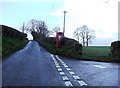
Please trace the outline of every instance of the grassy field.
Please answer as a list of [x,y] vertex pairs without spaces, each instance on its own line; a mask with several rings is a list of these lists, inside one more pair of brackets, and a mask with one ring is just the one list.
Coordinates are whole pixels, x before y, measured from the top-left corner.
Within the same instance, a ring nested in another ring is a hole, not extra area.
[[114,62],[115,60],[115,63],[117,59],[112,56],[110,50],[110,46],[87,46],[83,47],[83,53],[81,59],[89,60],[102,61],[113,61]]
[[2,61],[4,59],[13,53],[21,49],[27,44],[28,40],[20,40],[13,38],[6,37],[2,37]]

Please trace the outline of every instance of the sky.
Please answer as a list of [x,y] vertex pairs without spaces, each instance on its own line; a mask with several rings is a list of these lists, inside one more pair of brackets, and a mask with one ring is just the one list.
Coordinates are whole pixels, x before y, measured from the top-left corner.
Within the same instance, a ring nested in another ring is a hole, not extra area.
[[[3,0],[5,1],[0,1],[0,24],[6,25],[17,29],[20,30],[20,28],[23,24],[24,21],[26,23],[32,19],[40,20],[41,21],[45,21],[46,25],[48,26],[48,30],[52,30],[55,26],[57,26],[61,27],[61,32],[63,28],[63,15],[62,11],[67,11],[66,16],[65,37],[74,38],[73,34],[75,30],[83,25],[87,25],[88,27],[89,28],[95,31],[96,38],[92,41],[91,45],[102,45],[100,46],[106,45],[110,45],[111,43],[112,42],[118,40],[118,3],[120,0]],[[32,39],[31,35],[30,34],[27,38]]]

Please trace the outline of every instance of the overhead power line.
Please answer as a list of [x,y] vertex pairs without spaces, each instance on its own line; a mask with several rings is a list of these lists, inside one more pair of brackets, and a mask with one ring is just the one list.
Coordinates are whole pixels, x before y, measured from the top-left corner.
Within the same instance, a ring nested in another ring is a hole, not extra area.
[[51,8],[50,13],[50,15],[54,7],[56,0],[54,0],[53,4]]

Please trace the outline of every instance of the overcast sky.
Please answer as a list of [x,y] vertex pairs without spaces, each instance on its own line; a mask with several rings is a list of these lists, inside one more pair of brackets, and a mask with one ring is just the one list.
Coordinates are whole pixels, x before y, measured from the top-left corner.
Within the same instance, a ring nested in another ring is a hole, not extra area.
[[118,1],[120,1],[120,0],[110,0],[107,2],[108,0],[30,0],[19,0],[3,0],[5,1],[0,1],[0,24],[8,25],[9,26],[15,28],[19,30],[20,26],[25,22],[25,23],[32,19],[36,19],[38,20],[45,21],[47,26],[49,30],[51,30],[56,26],[60,26],[62,30],[63,28],[63,15],[62,11],[66,10],[68,12],[66,15],[66,25],[65,36],[67,37],[74,38],[73,35],[74,31],[79,27],[83,25],[87,25],[90,28],[96,31],[96,38],[91,45],[110,45],[111,42],[114,41],[118,40]]

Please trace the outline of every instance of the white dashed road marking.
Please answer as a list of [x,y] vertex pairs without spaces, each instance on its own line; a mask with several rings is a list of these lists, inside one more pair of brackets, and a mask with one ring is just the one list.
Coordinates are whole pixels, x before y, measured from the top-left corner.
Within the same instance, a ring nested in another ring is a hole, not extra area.
[[82,79],[78,76],[74,75],[73,78],[77,80],[78,80]]
[[56,68],[60,68],[59,64],[58,66],[57,64]]
[[73,75],[74,75],[76,74],[72,71],[68,72]]
[[[74,73],[71,68],[68,67],[66,63],[61,60],[58,56],[57,54],[56,56],[57,60],[55,58],[51,53],[51,56],[58,71],[62,78],[62,79],[64,82],[66,86],[73,86],[73,85],[70,80],[65,74],[61,68],[58,62],[56,61],[58,60],[59,60],[69,73],[70,74],[72,75],[75,80],[77,80],[78,84],[81,86],[87,86],[87,85],[79,76],[75,75],[75,71]],[[93,65],[97,67],[103,68],[105,67],[101,67],[97,65]]]
[[[71,75],[72,75],[75,80],[77,80],[80,86],[86,86],[87,85],[84,81],[83,82],[79,76],[75,75],[75,72],[71,71],[71,69],[57,56],[59,55],[56,55],[56,57],[62,64],[66,69],[67,70],[68,70]],[[70,84],[69,81],[68,84]]]
[[62,76],[62,78],[64,81],[68,81],[69,80],[67,76]]
[[59,72],[60,75],[65,75],[65,73],[63,72]]
[[66,68],[69,66],[65,65],[63,66]]
[[66,68],[66,70],[70,71],[71,69],[70,68]]
[[101,68],[106,68],[106,67],[98,65],[93,65],[93,66]]
[[62,71],[62,69],[60,68],[56,69],[59,71]]
[[78,81],[78,83],[82,86],[87,86],[87,84],[83,81]]
[[71,82],[70,81],[66,81],[65,84],[67,86],[73,86]]

